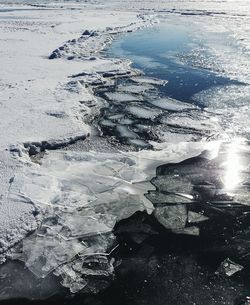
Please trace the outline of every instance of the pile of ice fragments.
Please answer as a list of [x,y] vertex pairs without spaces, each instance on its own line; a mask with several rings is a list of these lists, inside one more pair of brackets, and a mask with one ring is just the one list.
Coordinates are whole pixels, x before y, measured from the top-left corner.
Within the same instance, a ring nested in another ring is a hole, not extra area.
[[150,185],[143,167],[141,168],[135,157],[121,154],[73,153],[58,151],[45,156],[41,166],[37,169],[28,169],[23,177],[15,176],[16,182],[20,178],[25,180],[19,192],[33,201],[43,218],[38,228],[35,232],[24,239],[22,243],[12,255],[13,259],[19,259],[25,262],[26,267],[38,277],[44,278],[52,272],[62,278],[62,285],[69,288],[73,293],[78,291],[95,292],[105,287],[113,275],[113,262],[109,254],[116,246],[115,238],[112,231],[116,223],[123,218],[127,218],[139,210],[145,210],[152,211],[152,205],[144,196]]
[[217,136],[220,127],[215,118],[211,118],[210,114],[195,105],[167,97],[161,96],[161,90],[167,83],[166,81],[150,78],[138,76],[126,75],[123,79],[121,78],[114,82],[112,87],[101,86],[94,89],[95,94],[99,101],[106,104],[102,112],[100,117],[95,120],[99,126],[103,136],[110,138],[114,137],[120,142],[139,149],[152,147],[150,141],[157,142],[164,142],[177,143],[183,141],[195,141]]
[[[199,237],[212,237],[225,247],[224,241],[229,249],[227,253],[229,260],[222,267],[226,275],[236,272],[246,265],[246,259],[242,260],[249,250],[246,241],[248,235],[249,207],[249,146],[237,141],[235,143],[225,144],[219,142],[207,144],[211,149],[200,154],[204,146],[199,143],[171,145],[156,151],[147,150],[125,153],[109,153],[57,151],[50,151],[40,160],[41,164],[25,167],[12,178],[9,191],[9,198],[23,199],[33,210],[32,214],[34,218],[32,228],[27,229],[28,236],[12,250],[8,254],[11,259],[23,261],[26,267],[38,278],[44,278],[52,274],[58,276],[63,286],[69,288],[71,292],[97,292],[107,286],[114,275],[115,262],[113,258],[113,253],[119,245],[114,234],[114,226],[120,221],[129,218],[139,211],[146,211],[165,229],[177,234]],[[132,227],[136,226],[135,237],[138,242],[147,232],[144,225],[132,223]],[[127,227],[131,230],[129,221]]]

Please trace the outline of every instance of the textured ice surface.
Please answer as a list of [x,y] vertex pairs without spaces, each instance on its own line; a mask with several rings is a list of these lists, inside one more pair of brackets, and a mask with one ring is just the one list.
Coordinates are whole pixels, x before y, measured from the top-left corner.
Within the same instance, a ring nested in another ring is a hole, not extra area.
[[[155,174],[155,168],[167,160],[182,160],[189,150],[188,155],[201,150],[199,145],[188,146],[183,143],[174,147],[158,151],[143,151],[132,153],[104,153],[68,152],[60,151],[50,152],[44,156],[40,166],[28,167],[24,168],[24,175],[17,173],[14,180],[17,186],[12,186],[12,193],[19,197],[11,198],[10,205],[16,198],[18,204],[23,203],[20,197],[29,199],[28,203],[24,200],[29,212],[30,202],[33,202],[31,214],[26,220],[29,224],[25,231],[21,231],[24,222],[14,224],[19,233],[16,237],[20,239],[20,234],[24,237],[29,231],[37,229],[34,233],[26,237],[19,248],[12,252],[11,256],[25,262],[26,267],[38,277],[44,278],[53,272],[63,277],[62,284],[74,292],[81,290],[88,291],[97,291],[101,287],[105,287],[112,276],[113,269],[109,254],[115,244],[115,238],[111,232],[118,221],[129,217],[137,211],[145,210],[150,214],[153,210],[153,204],[143,195],[149,190],[154,188],[149,182]],[[35,222],[34,208],[40,212],[39,225]],[[87,268],[88,264],[93,264],[94,268]],[[86,262],[86,268],[81,268]],[[17,212],[21,215],[20,211],[15,208]],[[31,229],[32,220],[34,224]]]
[[142,100],[138,97],[131,94],[125,93],[114,93],[110,92],[112,93],[105,93],[106,97],[114,103],[119,103],[117,104],[124,102],[129,102],[138,101]]
[[[0,229],[0,262],[4,261],[8,249],[23,238],[31,231],[37,228],[39,217],[39,211],[31,198],[20,192],[20,188],[23,186],[25,179],[25,164],[20,163],[19,159],[10,155],[8,151],[0,152]],[[17,149],[17,153],[23,153]]]
[[187,209],[185,205],[174,205],[176,206],[171,206],[157,207],[154,212],[154,214],[158,221],[167,229],[175,230],[176,229],[182,229],[185,227],[187,219]]
[[158,85],[164,85],[162,86],[166,85],[167,81],[162,80],[154,78],[140,77],[135,77],[137,78],[132,78],[133,81],[137,83],[141,84],[145,85],[143,84]]
[[154,87],[153,86],[149,84],[150,85],[145,84],[145,85],[142,84],[138,85],[134,85],[130,84],[132,85],[119,85],[117,88],[117,90],[123,92],[127,92],[135,94],[141,94],[146,92],[146,91],[154,89]]
[[244,267],[239,264],[238,264],[234,262],[228,258],[222,262],[220,267],[218,271],[218,273],[220,273],[229,277],[242,270]]
[[151,104],[157,107],[161,108],[165,110],[174,111],[181,111],[191,109],[195,107],[191,104],[188,104],[180,101],[169,98],[159,98],[157,99],[148,101],[151,103]]
[[129,129],[129,127],[120,125],[116,128],[117,132],[120,135],[118,136],[122,138],[139,139],[139,136],[134,132]]
[[160,115],[161,111],[160,111],[156,109],[152,109],[148,107],[142,106],[136,105],[138,106],[128,106],[126,110],[127,112],[131,114],[136,118],[146,119],[150,119],[152,120],[158,116]]
[[208,115],[199,113],[200,112],[191,112],[187,113],[183,113],[171,114],[167,116],[162,117],[162,122],[170,126],[180,128],[180,133],[182,128],[183,129],[189,129],[194,131],[200,131],[209,132],[213,131],[217,132],[221,129],[220,128],[219,124],[217,123],[218,119],[216,119],[216,116],[212,118]]

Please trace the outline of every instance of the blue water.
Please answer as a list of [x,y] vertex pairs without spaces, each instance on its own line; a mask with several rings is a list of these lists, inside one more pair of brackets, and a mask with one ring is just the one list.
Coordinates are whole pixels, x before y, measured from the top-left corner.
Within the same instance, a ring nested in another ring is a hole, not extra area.
[[161,79],[168,80],[168,84],[162,89],[166,95],[184,101],[192,101],[192,96],[196,93],[214,86],[233,84],[238,84],[238,82],[226,78],[206,69],[196,67],[192,64],[181,60],[188,53],[197,48],[203,52],[202,56],[210,56],[202,49],[202,41],[197,39],[194,34],[197,29],[193,26],[184,24],[180,24],[171,21],[171,24],[165,22],[155,26],[143,29],[127,35],[113,43],[109,51],[110,56],[123,57],[130,58],[133,62],[133,67],[141,69],[147,75]]

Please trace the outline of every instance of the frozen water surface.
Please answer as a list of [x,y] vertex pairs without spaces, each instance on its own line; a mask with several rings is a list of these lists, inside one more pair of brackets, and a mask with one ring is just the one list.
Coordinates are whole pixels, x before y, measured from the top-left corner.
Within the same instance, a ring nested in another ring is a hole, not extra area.
[[[39,104],[46,121],[36,115],[28,126],[30,114],[24,114],[27,134],[32,133],[33,123],[40,140],[35,141],[33,136],[20,138],[20,143],[1,151],[1,219],[0,260],[8,263],[1,265],[0,286],[0,299],[19,298],[42,299],[58,293],[64,299],[55,303],[83,304],[162,305],[170,304],[227,305],[247,305],[249,298],[249,220],[250,211],[249,196],[249,47],[247,10],[231,9],[221,2],[211,1],[202,3],[185,1],[178,2],[150,3],[113,2],[99,3],[85,2],[83,12],[78,4],[66,3],[64,8],[54,3],[47,3],[48,7],[66,11],[73,8],[87,15],[89,7],[97,9],[90,19],[93,29],[98,10],[112,5],[112,11],[100,30],[81,30],[77,38],[66,40],[64,35],[61,44],[47,54],[46,60],[57,70],[68,62],[59,86],[48,88],[59,106]],[[44,140],[35,121],[38,117],[41,124],[48,121],[52,124],[45,134],[49,137],[53,121],[57,123],[54,132],[58,136]],[[74,126],[77,132],[85,127],[82,122],[90,125],[91,137],[84,142],[85,134],[64,135],[63,127]],[[129,4],[130,11],[137,7],[133,17],[122,12],[118,17],[127,25],[118,27],[117,10]],[[17,8],[0,9],[2,25],[5,18],[10,22],[18,16],[3,16],[4,13],[16,14]],[[49,30],[61,35],[64,27],[53,20]],[[157,18],[161,20],[159,24],[136,31],[141,25],[147,25]],[[15,88],[1,80],[2,93]],[[20,18],[14,26],[22,24],[22,12],[29,12],[29,8],[19,9]],[[79,292],[87,294],[72,299],[64,297]],[[32,79],[24,89],[24,93],[32,89]],[[115,37],[116,39],[108,50],[102,51]],[[22,29],[24,33],[30,25],[28,21]],[[20,281],[21,276],[27,283],[28,288]],[[37,105],[33,105],[31,112],[36,113]],[[26,100],[26,93],[19,98]],[[142,13],[138,14],[138,4]],[[153,11],[157,16],[150,16]]]

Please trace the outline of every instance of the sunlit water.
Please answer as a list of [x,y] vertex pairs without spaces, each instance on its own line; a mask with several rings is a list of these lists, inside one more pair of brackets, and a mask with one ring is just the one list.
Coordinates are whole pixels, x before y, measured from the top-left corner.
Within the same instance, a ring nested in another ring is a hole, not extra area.
[[[109,52],[111,56],[124,57],[131,59],[133,63],[133,67],[141,69],[145,74],[162,79],[167,80],[168,84],[163,88],[163,93],[174,98],[185,101],[191,101],[193,95],[201,91],[217,86],[222,86],[235,84],[239,84],[238,80],[234,80],[216,73],[210,70],[198,67],[196,62],[190,60],[190,54],[194,51],[202,53],[203,57],[208,59],[210,55],[205,48],[204,44],[207,38],[202,39],[197,37],[195,33],[199,30],[196,25],[188,24],[180,20],[176,21],[171,17],[168,21],[163,21],[158,25],[137,31],[129,34],[123,38],[113,43]],[[221,39],[227,40],[222,34]]]

